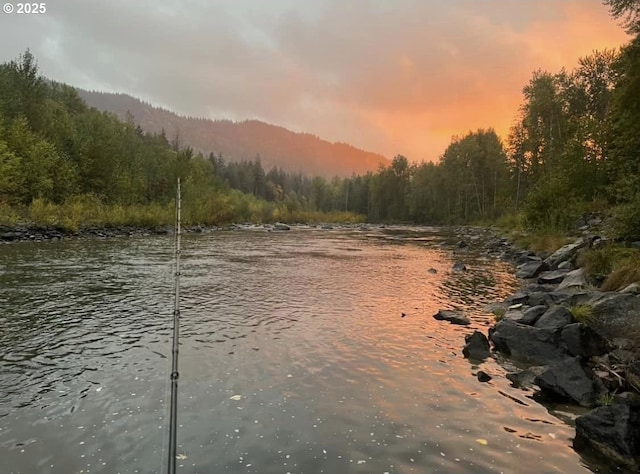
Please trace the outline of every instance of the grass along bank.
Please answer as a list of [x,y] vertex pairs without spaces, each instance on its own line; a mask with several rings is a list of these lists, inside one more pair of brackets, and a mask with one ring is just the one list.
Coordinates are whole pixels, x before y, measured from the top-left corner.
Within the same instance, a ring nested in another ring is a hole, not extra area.
[[[34,199],[29,206],[10,206],[0,202],[0,225],[8,228],[25,227],[36,227],[55,228],[71,233],[94,227],[103,228],[133,227],[150,228],[173,225],[175,221],[175,200],[164,204],[157,203],[143,204],[105,204],[97,197],[92,195],[74,196],[60,205],[41,199]],[[182,223],[187,226],[219,226],[238,222],[271,223],[279,222],[290,223],[357,223],[364,222],[364,216],[349,212],[325,212],[296,208],[290,209],[286,203],[273,203],[259,200],[240,192],[211,197],[203,202],[182,201]]]

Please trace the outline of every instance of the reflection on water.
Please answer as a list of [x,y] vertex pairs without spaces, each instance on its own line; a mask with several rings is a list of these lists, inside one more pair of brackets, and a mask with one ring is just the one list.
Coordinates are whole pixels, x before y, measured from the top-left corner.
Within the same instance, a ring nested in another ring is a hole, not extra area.
[[[478,367],[461,357],[464,336],[477,328],[485,332],[493,317],[482,310],[486,303],[505,297],[516,285],[506,265],[470,252],[456,256],[438,246],[441,238],[434,229],[399,228],[364,232],[297,230],[286,233],[241,231],[186,237],[183,243],[179,417],[180,473],[231,473],[590,472],[570,447],[573,430],[499,376],[484,385],[474,377]],[[163,238],[6,245],[0,248],[0,441],[6,473],[126,472],[163,472],[166,458],[166,425],[172,302],[172,240]],[[463,328],[436,321],[431,317],[440,308],[462,308],[472,317],[473,325]],[[497,376],[505,371],[490,360],[481,369]],[[453,261],[464,261],[469,271],[452,273]]]

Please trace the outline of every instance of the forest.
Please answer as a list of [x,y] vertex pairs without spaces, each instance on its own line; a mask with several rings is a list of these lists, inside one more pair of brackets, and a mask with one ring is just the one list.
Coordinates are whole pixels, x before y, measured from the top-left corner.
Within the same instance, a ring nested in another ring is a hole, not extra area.
[[343,178],[312,177],[275,168],[265,170],[258,155],[239,162],[227,161],[221,153],[204,155],[181,143],[179,138],[143,131],[131,115],[123,122],[114,115],[88,107],[71,86],[52,82],[39,75],[36,58],[28,50],[16,59],[0,65],[0,224],[15,225],[24,221],[74,230],[86,225],[161,225],[173,222],[175,183],[180,176],[184,184],[184,219],[187,224],[217,225],[233,222],[269,222],[354,221],[448,224],[516,221],[533,229],[566,230],[583,214],[596,213],[614,218],[613,232],[617,238],[640,240],[640,3],[636,0],[605,0],[614,18],[620,20],[633,38],[619,50],[596,51],[578,61],[576,69],[555,71],[536,70],[522,90],[522,103],[514,115],[514,124],[504,142],[491,127],[454,137],[437,163],[413,164],[401,154],[375,172]]

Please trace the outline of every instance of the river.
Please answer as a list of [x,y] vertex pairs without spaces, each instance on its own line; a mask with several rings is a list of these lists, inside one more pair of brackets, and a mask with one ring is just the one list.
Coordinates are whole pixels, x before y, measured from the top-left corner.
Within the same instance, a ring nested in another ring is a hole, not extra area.
[[[184,236],[182,257],[178,453],[179,473],[527,473],[574,473],[598,471],[570,448],[574,432],[561,412],[546,408],[532,399],[532,393],[510,387],[503,367],[492,359],[477,366],[462,357],[463,337],[476,329],[486,332],[494,318],[483,307],[512,293],[517,284],[508,264],[471,252],[458,256],[440,244],[444,236],[436,229],[402,227],[365,230],[327,230],[296,228],[288,233],[244,230]],[[169,236],[41,243],[23,242],[0,246],[0,461],[3,473],[165,473],[173,299],[173,239]],[[439,308],[462,308],[473,320],[471,327],[456,326],[431,318]],[[475,375],[480,368],[495,377],[488,383],[480,383]],[[469,271],[454,274],[450,267],[461,258]]]

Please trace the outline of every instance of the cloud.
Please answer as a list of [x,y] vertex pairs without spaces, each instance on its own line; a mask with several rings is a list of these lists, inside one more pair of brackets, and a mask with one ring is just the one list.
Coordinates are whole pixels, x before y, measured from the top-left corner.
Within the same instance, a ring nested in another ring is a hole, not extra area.
[[48,13],[37,18],[0,17],[0,59],[8,61],[30,46],[46,76],[85,88],[126,92],[182,114],[237,119],[256,118],[337,141],[343,141],[391,156],[401,153],[415,160],[438,158],[453,135],[492,126],[505,136],[521,100],[521,90],[537,67],[557,71],[596,49],[618,46],[627,38],[598,0],[502,0],[431,2],[416,0],[374,0],[362,1],[318,0],[310,3],[293,0],[194,0],[190,1],[156,0],[95,2],[79,0],[62,0],[48,6]]

